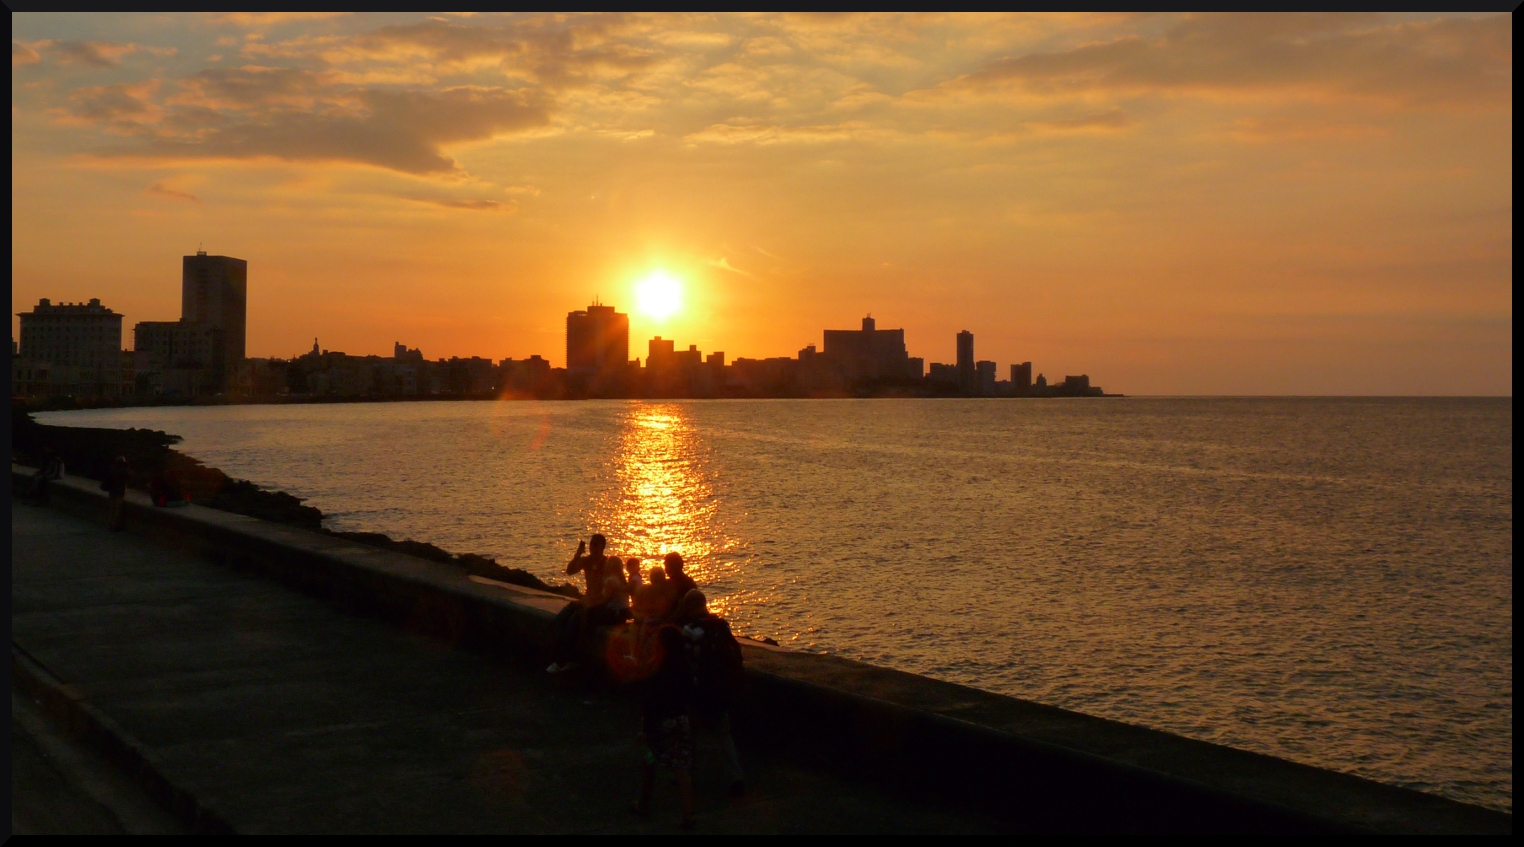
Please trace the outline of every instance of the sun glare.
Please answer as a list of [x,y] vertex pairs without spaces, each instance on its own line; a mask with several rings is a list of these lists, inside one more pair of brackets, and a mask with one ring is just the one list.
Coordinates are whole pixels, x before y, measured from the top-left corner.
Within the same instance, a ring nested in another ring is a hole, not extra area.
[[650,273],[638,283],[636,290],[639,310],[649,316],[659,319],[665,319],[676,313],[681,307],[681,288],[679,282],[669,274],[661,270],[657,270]]

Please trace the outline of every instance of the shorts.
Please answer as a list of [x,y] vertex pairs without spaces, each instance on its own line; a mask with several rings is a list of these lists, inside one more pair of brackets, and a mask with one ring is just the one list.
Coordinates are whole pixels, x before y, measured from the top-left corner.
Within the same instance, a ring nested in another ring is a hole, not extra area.
[[691,770],[693,759],[693,737],[690,719],[686,714],[650,722],[647,732],[647,741],[656,763],[672,770]]

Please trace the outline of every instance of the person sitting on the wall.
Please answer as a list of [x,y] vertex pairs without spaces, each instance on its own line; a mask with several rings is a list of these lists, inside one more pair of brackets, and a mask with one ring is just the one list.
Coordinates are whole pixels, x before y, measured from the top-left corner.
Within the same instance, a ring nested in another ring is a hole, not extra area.
[[178,507],[188,505],[182,490],[177,476],[174,471],[167,468],[160,468],[149,481],[149,492],[154,505],[160,507]]

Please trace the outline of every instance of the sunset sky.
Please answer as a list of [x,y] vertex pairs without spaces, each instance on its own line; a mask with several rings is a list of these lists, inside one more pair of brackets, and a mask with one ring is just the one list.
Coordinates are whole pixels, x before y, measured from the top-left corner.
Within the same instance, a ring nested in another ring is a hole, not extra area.
[[[311,347],[388,355],[399,340],[428,355],[543,356],[564,365],[564,315],[597,297],[632,313],[632,357],[657,333],[731,357],[788,355],[871,312],[881,327],[905,327],[911,355],[952,362],[958,329],[975,332],[979,359],[1030,361],[1051,379],[1078,373],[1128,394],[1509,394],[1512,390],[1512,16],[1364,16],[362,16],[13,14],[12,312],[39,299],[101,299],[132,322],[178,318],[180,257],[197,249],[249,260],[249,356],[289,356]],[[665,320],[635,310],[634,287],[656,270],[678,281],[682,305]]]

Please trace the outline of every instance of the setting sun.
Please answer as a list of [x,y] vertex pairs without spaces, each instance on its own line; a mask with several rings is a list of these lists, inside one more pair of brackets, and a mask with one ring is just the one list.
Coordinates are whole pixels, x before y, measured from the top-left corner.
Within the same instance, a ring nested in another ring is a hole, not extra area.
[[661,270],[656,270],[649,274],[637,284],[636,291],[639,310],[647,315],[659,319],[666,319],[676,313],[681,307],[681,288],[679,282],[669,274]]

